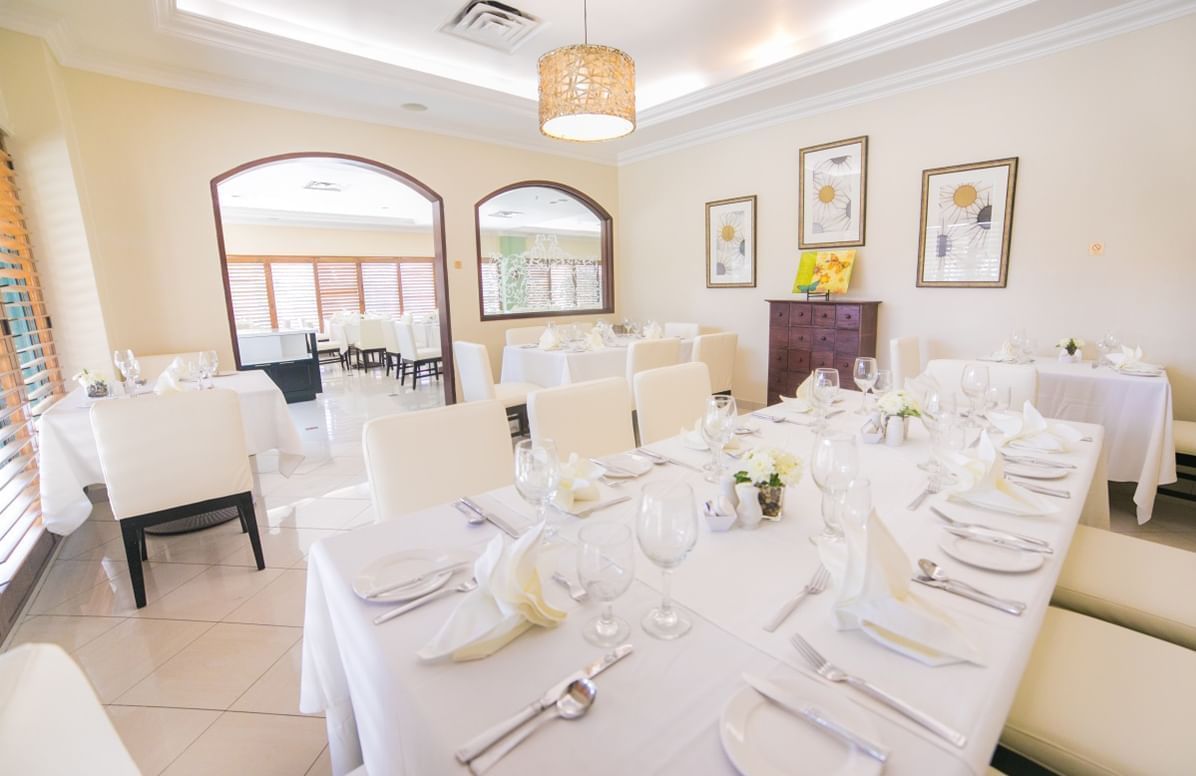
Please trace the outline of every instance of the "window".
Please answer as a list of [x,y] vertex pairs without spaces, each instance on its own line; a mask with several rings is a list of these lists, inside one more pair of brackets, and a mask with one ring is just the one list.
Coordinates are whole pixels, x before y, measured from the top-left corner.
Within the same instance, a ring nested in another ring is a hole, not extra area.
[[482,200],[477,206],[480,300],[482,320],[560,315],[613,312],[611,217],[597,204],[584,195],[563,185],[537,182],[511,185]]
[[308,326],[323,328],[323,322],[337,312],[375,313],[394,317],[404,313],[429,312],[436,309],[433,259],[420,257],[312,257],[228,256],[227,270],[236,328],[294,328]]

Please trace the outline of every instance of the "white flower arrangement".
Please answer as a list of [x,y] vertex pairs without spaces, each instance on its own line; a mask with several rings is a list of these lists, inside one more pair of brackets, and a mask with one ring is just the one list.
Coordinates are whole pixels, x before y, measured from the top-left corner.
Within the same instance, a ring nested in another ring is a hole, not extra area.
[[920,408],[914,398],[905,389],[899,389],[887,393],[880,397],[877,403],[878,410],[886,417],[920,417]]
[[106,386],[107,382],[103,376],[83,368],[71,378],[84,388],[90,388],[93,386]]
[[756,448],[743,455],[742,462],[743,468],[734,475],[736,483],[751,483],[759,487],[778,487],[796,484],[801,479],[803,472],[803,461],[798,457],[786,451],[775,448]]
[[1065,349],[1069,355],[1074,355],[1077,349],[1083,348],[1086,344],[1083,339],[1072,337],[1066,337],[1059,340],[1056,345],[1057,348]]

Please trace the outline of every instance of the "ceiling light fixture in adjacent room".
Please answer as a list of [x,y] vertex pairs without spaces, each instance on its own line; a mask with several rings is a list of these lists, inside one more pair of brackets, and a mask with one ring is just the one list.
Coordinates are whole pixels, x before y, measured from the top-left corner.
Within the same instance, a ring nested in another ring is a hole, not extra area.
[[400,105],[400,107],[404,110],[412,112],[423,112],[428,109],[427,105],[415,102],[407,102]]
[[608,140],[626,135],[635,130],[635,63],[629,55],[617,48],[588,44],[588,9],[583,1],[584,43],[561,47],[544,54],[539,61],[539,108],[541,133],[553,138],[582,142]]

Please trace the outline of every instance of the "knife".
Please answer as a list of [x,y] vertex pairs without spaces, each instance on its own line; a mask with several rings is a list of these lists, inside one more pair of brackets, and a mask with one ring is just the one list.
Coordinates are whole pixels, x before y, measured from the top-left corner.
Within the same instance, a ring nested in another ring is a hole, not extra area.
[[1007,477],[1007,480],[1016,485],[1032,492],[1053,497],[1067,499],[1071,498],[1070,492],[1059,489],[1052,488],[1025,481],[1020,479]]
[[1047,468],[1057,468],[1073,470],[1076,469],[1076,465],[1068,463],[1048,460],[1028,456],[1014,455],[1005,453],[1003,456],[1009,462],[1026,465],[1030,465]]
[[466,764],[476,758],[505,736],[555,704],[565,690],[572,682],[582,678],[592,679],[631,653],[634,647],[628,643],[615,648],[590,664],[564,678],[547,689],[542,696],[515,714],[477,735],[455,753],[456,758],[461,764]]
[[931,506],[930,510],[945,520],[950,524],[962,528],[968,528],[988,532],[1000,537],[1047,547],[1051,546],[1047,541],[1034,537],[1017,533],[1010,531],[976,523],[964,523],[952,518],[936,506]]
[[375,589],[364,595],[365,599],[373,599],[383,594],[405,587],[409,587],[446,572],[454,572],[472,564],[473,561],[458,561],[446,564],[415,576]]
[[593,513],[625,502],[631,500],[631,496],[622,496],[604,502],[600,502],[596,504],[568,513],[569,514],[576,517],[586,517]]
[[953,580],[941,580],[928,577],[924,575],[917,575],[913,577],[913,581],[930,587],[937,588],[986,605],[1013,615],[1020,616],[1027,606],[1021,602],[997,598]]
[[1024,542],[1011,538],[1005,538],[988,534],[972,529],[949,526],[944,526],[944,530],[953,535],[966,539],[1022,551],[1035,552],[1048,555],[1053,553],[1053,549],[1047,545]]
[[634,478],[638,476],[635,472],[617,465],[604,462],[596,458],[588,458],[589,462],[600,467],[606,471],[608,475],[612,475],[617,477]]
[[765,679],[744,673],[742,678],[758,692],[779,706],[805,720],[821,730],[857,749],[881,763],[885,763],[889,754],[888,750],[829,718],[826,714],[814,706],[797,704],[794,699],[789,698],[783,689]]
[[458,500],[471,510],[488,521],[513,538],[520,538],[520,533],[513,528],[507,521],[495,514],[484,509],[475,502],[470,497],[463,497]]
[[677,459],[665,455],[660,453],[641,448],[636,451],[669,464],[679,466],[693,471],[700,472],[703,471],[698,467]]

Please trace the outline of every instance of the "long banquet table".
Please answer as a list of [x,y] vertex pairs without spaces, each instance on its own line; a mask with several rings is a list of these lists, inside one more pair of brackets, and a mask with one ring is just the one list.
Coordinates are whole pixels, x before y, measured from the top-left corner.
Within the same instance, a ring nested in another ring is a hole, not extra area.
[[[552,387],[567,384],[617,376],[622,377],[626,375],[627,349],[625,345],[609,346],[594,350],[568,351],[562,349],[544,350],[539,348],[508,345],[504,347],[501,371],[501,382],[530,383],[544,387]],[[692,356],[693,339],[681,339],[679,343],[678,362],[688,362]]]
[[[785,679],[814,701],[856,703],[874,724],[876,738],[892,752],[884,771],[890,774],[983,774],[1019,684],[1077,522],[1109,526],[1104,484],[1103,430],[1097,425],[1075,424],[1095,440],[1062,457],[1078,468],[1053,484],[1071,492],[1071,500],[1052,500],[1059,512],[1045,517],[1014,517],[951,504],[950,513],[1047,539],[1056,550],[1036,572],[1011,576],[974,569],[953,561],[936,547],[942,532],[928,507],[945,499],[937,494],[914,513],[905,508],[925,483],[915,464],[929,453],[925,434],[916,423],[904,447],[861,446],[863,474],[871,479],[877,513],[913,562],[923,556],[996,595],[1026,601],[1028,610],[1018,618],[933,589],[910,591],[952,615],[984,655],[986,665],[957,664],[933,669],[886,649],[857,631],[835,631],[831,621],[834,590],[807,599],[776,633],[766,633],[760,625],[809,578],[819,561],[810,537],[821,530],[818,494],[809,474],[787,492],[783,520],[749,531],[711,532],[703,525],[697,545],[674,575],[673,597],[694,619],[693,631],[676,641],[662,642],[643,633],[638,620],[659,598],[661,572],[637,552],[636,583],[615,604],[616,614],[630,622],[635,653],[595,680],[600,692],[591,712],[578,722],[553,722],[497,764],[492,773],[615,773],[734,774],[720,743],[720,714],[748,671]],[[472,736],[537,698],[543,689],[601,654],[579,635],[583,624],[598,612],[597,604],[575,604],[552,581],[544,581],[550,602],[570,613],[554,631],[534,628],[492,656],[475,662],[424,664],[414,656],[449,616],[455,601],[441,600],[377,627],[371,619],[386,607],[364,603],[351,591],[353,577],[369,563],[397,551],[419,548],[480,548],[497,533],[492,526],[472,526],[448,504],[317,542],[309,556],[300,709],[325,713],[334,772],[342,775],[363,762],[369,774],[464,774],[452,753]],[[850,690],[831,685],[810,672],[788,642],[799,631],[836,663],[879,684],[969,736],[966,748],[954,748]],[[785,447],[807,458],[814,435],[805,427],[757,421],[762,431],[745,442]],[[680,479],[692,484],[699,501],[713,496],[715,488],[687,469],[661,465],[635,483],[601,495],[634,494],[642,483]],[[556,568],[576,579],[574,540],[581,521],[570,517],[562,531],[567,542],[540,560],[542,578]],[[511,517],[528,513],[510,486],[478,497],[484,506]],[[673,438],[651,447],[696,465],[706,457]],[[633,524],[634,501],[587,518]],[[860,417],[849,413],[832,421],[845,429],[858,425]]]
[[[103,483],[99,453],[90,423],[90,407],[98,400],[88,399],[82,388],[77,388],[47,410],[39,420],[40,440],[39,463],[43,512],[47,530],[60,535],[69,534],[85,521],[91,510],[91,504],[84,492],[84,486]],[[281,391],[264,371],[248,370],[214,377],[214,387],[236,391],[240,402],[247,450],[251,456],[273,450],[279,451],[279,472],[288,477],[303,460],[303,445]],[[163,429],[163,437],[167,444],[187,445],[189,440]],[[143,398],[105,398],[98,401],[139,401]]]

